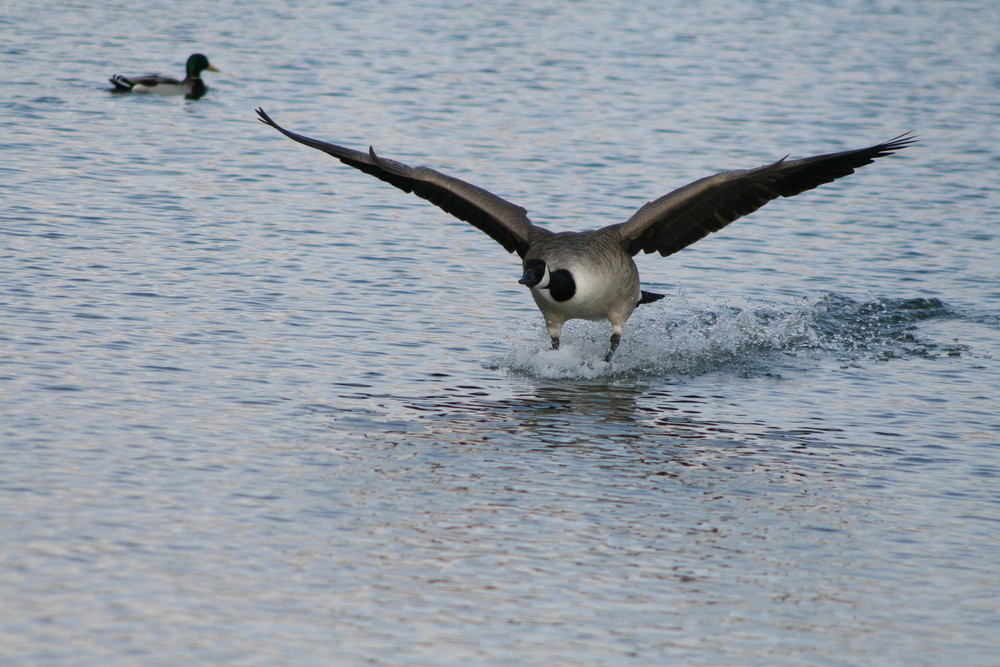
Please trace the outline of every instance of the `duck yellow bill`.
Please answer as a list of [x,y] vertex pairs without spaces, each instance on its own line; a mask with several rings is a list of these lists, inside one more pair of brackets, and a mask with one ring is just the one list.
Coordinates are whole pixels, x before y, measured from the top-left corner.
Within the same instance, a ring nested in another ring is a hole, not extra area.
[[221,72],[221,70],[220,70],[215,67],[211,65],[208,65],[207,69],[211,71],[217,72]]

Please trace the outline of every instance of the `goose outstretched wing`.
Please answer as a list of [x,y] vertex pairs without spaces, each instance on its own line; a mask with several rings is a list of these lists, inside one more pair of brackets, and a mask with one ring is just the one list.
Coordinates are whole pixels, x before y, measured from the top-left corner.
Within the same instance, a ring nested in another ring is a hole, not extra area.
[[346,164],[386,182],[400,189],[414,194],[433,203],[448,213],[475,226],[499,243],[509,252],[514,252],[523,257],[532,240],[552,233],[531,223],[525,209],[479,187],[424,166],[414,167],[378,156],[372,148],[366,153],[310,138],[284,129],[273,120],[261,109],[256,109],[260,120],[291,139],[329,154]]
[[791,160],[785,158],[754,169],[726,171],[698,180],[644,205],[625,222],[609,227],[617,233],[623,248],[630,254],[659,252],[663,257],[674,253],[741,217],[751,213],[777,197],[789,197],[853,173],[856,169],[913,144],[917,139],[907,132],[886,142],[865,148]]

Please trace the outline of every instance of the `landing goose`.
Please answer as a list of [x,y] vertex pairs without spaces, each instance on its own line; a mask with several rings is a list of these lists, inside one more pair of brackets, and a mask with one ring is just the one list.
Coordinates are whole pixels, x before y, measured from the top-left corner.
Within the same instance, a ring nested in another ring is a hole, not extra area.
[[188,99],[198,99],[206,93],[207,88],[201,77],[201,73],[206,70],[216,72],[220,71],[210,64],[208,58],[203,54],[195,53],[188,58],[186,66],[186,77],[182,80],[156,75],[149,75],[130,77],[117,74],[112,76],[109,80],[114,87],[111,91],[117,93],[134,92],[151,93],[163,95],[183,95]]
[[789,197],[850,174],[863,166],[913,144],[917,140],[909,132],[871,147],[791,160],[785,158],[754,169],[726,171],[693,182],[642,206],[627,221],[591,231],[555,233],[531,223],[524,209],[474,185],[423,166],[413,167],[377,155],[371,146],[366,154],[285,130],[260,109],[256,110],[260,120],[293,140],[332,155],[344,163],[407,192],[411,192],[486,233],[509,252],[515,252],[523,259],[523,274],[519,282],[527,286],[544,317],[553,349],[558,349],[563,325],[568,319],[609,320],[612,328],[610,347],[604,359],[609,362],[619,343],[626,322],[638,304],[658,300],[662,295],[641,291],[637,269],[632,257],[641,251],[669,256],[778,197]]

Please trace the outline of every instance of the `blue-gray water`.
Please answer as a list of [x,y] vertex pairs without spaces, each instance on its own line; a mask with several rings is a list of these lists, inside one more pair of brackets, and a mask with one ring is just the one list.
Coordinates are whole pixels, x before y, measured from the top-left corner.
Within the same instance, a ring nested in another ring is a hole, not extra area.
[[[449,2],[65,3],[13,0],[0,15],[0,224],[0,662],[13,664],[760,665],[996,665],[1000,652],[1000,192],[1000,4],[980,1]],[[294,131],[462,176],[526,207],[539,225],[578,230],[622,221],[647,200],[714,171],[874,144],[911,129],[922,142],[836,183],[769,206],[671,258],[640,257],[644,285],[669,297],[637,311],[611,368],[601,364],[607,324],[570,323],[560,352],[549,351],[540,316],[521,285],[518,262],[482,233],[414,197],[289,140],[254,120],[258,104]],[[181,73],[188,53],[203,51],[219,69],[202,100],[110,95],[110,74]]]

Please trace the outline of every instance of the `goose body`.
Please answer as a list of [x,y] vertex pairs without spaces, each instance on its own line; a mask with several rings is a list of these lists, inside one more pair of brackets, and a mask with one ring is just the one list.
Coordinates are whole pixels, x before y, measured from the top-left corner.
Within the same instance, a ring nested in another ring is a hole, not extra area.
[[531,222],[524,209],[479,187],[426,167],[413,167],[378,156],[372,148],[364,153],[287,131],[258,108],[259,119],[295,141],[327,153],[346,164],[429,201],[483,231],[510,252],[516,252],[522,259],[523,274],[519,282],[527,286],[544,317],[554,350],[558,348],[563,325],[569,319],[608,320],[613,328],[606,360],[610,361],[629,317],[639,304],[655,301],[663,295],[641,291],[638,271],[632,257],[641,251],[669,256],[780,196],[789,197],[852,173],[856,169],[910,145],[917,140],[908,133],[870,147],[792,160],[785,158],[754,169],[726,171],[692,182],[642,206],[627,221],[590,231],[554,233]]
[[528,286],[536,304],[543,315],[554,348],[558,348],[563,324],[569,319],[601,320],[606,319],[611,323],[613,340],[612,346],[616,347],[626,321],[638,304],[660,299],[662,295],[641,292],[638,269],[630,256],[622,250],[614,234],[601,230],[581,233],[566,232],[553,234],[533,244],[524,257],[524,273],[519,282]]
[[111,91],[120,93],[131,92],[147,93],[163,95],[182,95],[189,99],[198,99],[206,93],[207,88],[201,77],[201,73],[206,70],[218,72],[219,70],[210,64],[206,56],[196,53],[188,58],[186,66],[186,75],[183,80],[157,75],[148,75],[129,77],[117,74],[112,76],[109,80],[114,87]]

